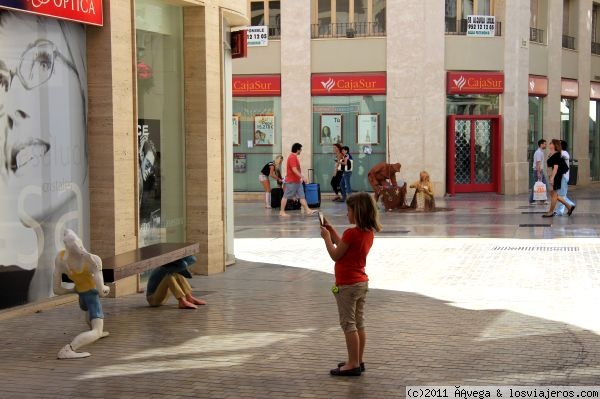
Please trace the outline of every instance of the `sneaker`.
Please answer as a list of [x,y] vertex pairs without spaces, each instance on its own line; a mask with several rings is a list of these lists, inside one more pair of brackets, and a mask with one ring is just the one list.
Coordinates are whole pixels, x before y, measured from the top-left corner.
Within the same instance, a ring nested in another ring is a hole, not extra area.
[[87,352],[75,352],[72,348],[70,344],[68,344],[65,346],[58,352],[57,357],[59,359],[74,359],[83,358],[91,356],[91,354]]

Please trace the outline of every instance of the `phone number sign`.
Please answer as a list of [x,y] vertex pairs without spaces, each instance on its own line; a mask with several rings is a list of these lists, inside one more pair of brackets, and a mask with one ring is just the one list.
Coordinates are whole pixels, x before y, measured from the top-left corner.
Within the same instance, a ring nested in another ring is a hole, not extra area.
[[247,47],[268,46],[268,26],[251,26],[247,28]]
[[467,20],[467,36],[482,37],[491,37],[495,36],[496,25],[495,22],[495,16],[475,15],[468,15]]

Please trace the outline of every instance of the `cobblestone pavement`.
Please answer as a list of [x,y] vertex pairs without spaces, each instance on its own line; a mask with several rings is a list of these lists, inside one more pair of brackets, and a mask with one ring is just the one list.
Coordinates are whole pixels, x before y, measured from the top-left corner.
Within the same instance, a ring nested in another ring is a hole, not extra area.
[[[450,210],[433,214],[393,213],[384,214],[384,231],[377,237],[369,259],[370,290],[366,310],[369,339],[366,352],[367,371],[360,377],[346,380],[328,376],[328,370],[345,357],[344,338],[337,324],[337,311],[330,290],[333,266],[319,240],[317,218],[295,215],[282,222],[274,210],[263,210],[257,202],[236,203],[236,264],[221,275],[194,278],[192,284],[209,305],[196,311],[177,310],[174,300],[162,308],[147,308],[143,294],[103,300],[110,336],[89,346],[90,358],[72,361],[55,361],[56,352],[85,326],[75,303],[41,313],[0,322],[0,352],[1,398],[69,398],[73,397],[124,398],[390,398],[403,397],[405,385],[600,385],[600,318],[598,314],[600,276],[598,188],[574,191],[572,195],[578,203],[574,216],[545,220],[540,217],[541,208],[525,206],[524,198],[479,195],[456,197],[437,204]],[[324,202],[323,211],[333,224],[345,228],[345,205]],[[522,224],[545,224],[537,227],[518,227]]]

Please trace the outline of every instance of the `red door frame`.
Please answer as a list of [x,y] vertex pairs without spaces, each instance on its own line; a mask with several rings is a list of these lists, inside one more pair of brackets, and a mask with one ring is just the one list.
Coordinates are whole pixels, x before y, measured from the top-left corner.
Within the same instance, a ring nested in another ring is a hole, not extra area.
[[[447,122],[447,190],[448,194],[453,195],[457,193],[488,192],[495,192],[501,195],[501,172],[502,150],[502,117],[498,115],[449,115]],[[488,184],[477,184],[473,182],[475,174],[475,153],[474,136],[473,131],[475,124],[471,123],[470,147],[471,155],[471,184],[455,184],[455,157],[456,153],[455,146],[455,120],[480,120],[492,120],[492,134],[491,138],[492,154],[492,183]]]

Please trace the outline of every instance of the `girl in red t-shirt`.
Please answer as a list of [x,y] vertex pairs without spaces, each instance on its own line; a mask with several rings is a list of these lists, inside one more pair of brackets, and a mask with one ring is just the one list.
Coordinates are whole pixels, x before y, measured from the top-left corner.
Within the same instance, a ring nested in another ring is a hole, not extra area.
[[368,286],[368,277],[365,272],[366,258],[373,243],[374,233],[381,230],[377,206],[369,194],[362,192],[350,196],[347,201],[347,214],[349,222],[356,226],[346,230],[341,237],[333,227],[325,220],[321,230],[321,235],[325,242],[329,255],[335,262],[335,285],[332,289],[337,303],[341,327],[345,334],[348,357],[346,362],[339,363],[337,368],[330,371],[331,375],[338,376],[360,376],[365,369],[363,361],[363,356],[366,340],[366,334],[364,324],[364,307]]

